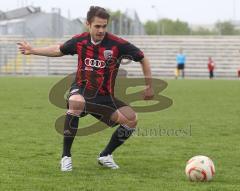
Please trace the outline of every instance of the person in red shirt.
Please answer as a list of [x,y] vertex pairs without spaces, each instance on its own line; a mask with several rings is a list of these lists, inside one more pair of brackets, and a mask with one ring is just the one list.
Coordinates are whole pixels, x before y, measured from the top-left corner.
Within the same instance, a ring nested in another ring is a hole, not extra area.
[[238,78],[240,78],[240,67],[237,72],[238,74]]
[[97,160],[100,165],[111,169],[117,169],[120,167],[113,161],[112,153],[120,146],[131,136],[135,129],[137,124],[137,114],[131,107],[114,96],[114,89],[115,81],[119,67],[123,58],[127,58],[140,63],[145,78],[146,86],[143,98],[148,101],[154,97],[154,93],[152,85],[152,78],[149,60],[139,48],[127,41],[113,34],[107,32],[107,27],[110,15],[104,8],[96,6],[91,6],[87,14],[87,19],[86,24],[88,31],[73,37],[61,45],[53,45],[46,47],[41,47],[37,48],[33,47],[27,42],[22,42],[18,43],[20,52],[25,55],[38,55],[52,57],[60,57],[66,55],[78,54],[78,65],[75,79],[70,89],[67,102],[68,106],[65,119],[63,136],[63,150],[61,162],[61,171],[72,171],[72,167],[71,148],[78,129],[79,118],[89,114],[111,127],[118,125],[117,129],[113,133],[107,145],[100,153]]
[[208,63],[209,77],[211,79],[213,79],[214,75],[215,64],[212,58],[213,57],[209,57],[208,59]]

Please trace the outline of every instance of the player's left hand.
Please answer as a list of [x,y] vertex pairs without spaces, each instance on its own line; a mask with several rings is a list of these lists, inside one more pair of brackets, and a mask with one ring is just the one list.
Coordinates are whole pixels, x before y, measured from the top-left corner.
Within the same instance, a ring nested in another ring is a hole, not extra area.
[[154,98],[154,91],[152,87],[146,87],[146,89],[144,91],[143,99],[146,100],[150,100]]

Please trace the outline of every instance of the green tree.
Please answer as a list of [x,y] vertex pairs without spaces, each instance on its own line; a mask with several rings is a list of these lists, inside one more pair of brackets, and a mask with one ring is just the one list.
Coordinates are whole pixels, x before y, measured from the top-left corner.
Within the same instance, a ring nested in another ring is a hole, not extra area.
[[194,35],[217,35],[218,34],[216,30],[212,30],[202,27],[198,27],[197,29],[193,30],[192,30],[191,34]]
[[148,35],[189,35],[191,30],[190,29],[190,28],[186,22],[183,22],[179,20],[174,21],[169,19],[162,19],[157,21],[147,21],[144,26],[145,30]]
[[144,25],[144,27],[146,34],[151,35],[156,35],[157,33],[157,29],[158,31],[157,26],[157,22],[155,21],[149,20],[151,21],[147,21]]
[[190,27],[189,27],[187,22],[183,22],[177,19],[178,20],[174,21],[169,19],[162,19],[161,21],[160,19],[159,26],[160,24],[161,34],[164,35],[189,35],[191,30],[190,31]]
[[239,30],[236,30],[234,26],[231,22],[227,21],[221,22],[220,21],[215,24],[215,28],[216,28],[220,35],[237,35],[239,34]]

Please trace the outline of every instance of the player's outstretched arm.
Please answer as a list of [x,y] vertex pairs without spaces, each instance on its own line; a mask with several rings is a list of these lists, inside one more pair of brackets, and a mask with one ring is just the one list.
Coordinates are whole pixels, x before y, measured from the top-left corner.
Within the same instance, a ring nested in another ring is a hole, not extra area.
[[36,55],[52,57],[58,57],[63,56],[62,52],[60,50],[60,45],[54,45],[46,47],[42,47],[36,48],[32,47],[28,42],[24,41],[17,43],[19,51],[23,54],[26,55]]
[[150,65],[149,61],[145,56],[140,62],[142,67],[143,73],[145,77],[146,88],[144,92],[144,100],[148,100],[153,99],[154,96],[154,92],[152,84],[152,78]]

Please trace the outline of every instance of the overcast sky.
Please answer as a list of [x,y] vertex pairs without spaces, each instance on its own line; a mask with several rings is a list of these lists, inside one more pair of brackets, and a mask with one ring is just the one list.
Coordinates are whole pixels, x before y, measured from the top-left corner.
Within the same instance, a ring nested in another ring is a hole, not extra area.
[[152,20],[159,18],[164,18],[177,19],[188,22],[190,24],[210,24],[214,23],[218,20],[228,20],[233,19],[240,20],[240,0],[100,0],[43,0],[0,0],[0,10],[3,11],[11,10],[19,7],[23,5],[29,5],[40,6],[44,12],[45,11],[50,12],[52,7],[61,8],[63,16],[69,16],[68,12],[72,13],[71,14],[71,18],[81,17],[85,17],[87,11],[91,5],[97,5],[114,10],[120,10],[124,12],[127,9],[135,9],[140,17],[141,21]]

